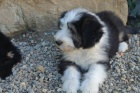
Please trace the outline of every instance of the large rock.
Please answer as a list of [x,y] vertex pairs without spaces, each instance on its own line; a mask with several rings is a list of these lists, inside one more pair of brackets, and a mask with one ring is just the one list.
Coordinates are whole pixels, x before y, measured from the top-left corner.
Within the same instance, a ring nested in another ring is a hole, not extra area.
[[31,30],[40,31],[48,31],[48,29],[51,29],[56,28],[57,20],[60,14],[64,11],[79,7],[85,8],[90,10],[93,11],[98,11],[109,10],[114,11],[117,15],[121,17],[125,24],[127,20],[128,11],[127,2],[127,0],[0,0],[0,27],[1,31],[7,34],[19,31]]

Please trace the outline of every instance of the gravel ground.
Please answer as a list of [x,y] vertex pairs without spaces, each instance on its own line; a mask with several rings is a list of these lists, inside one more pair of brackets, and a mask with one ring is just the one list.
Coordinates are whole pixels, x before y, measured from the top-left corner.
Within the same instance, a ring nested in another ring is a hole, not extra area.
[[[20,48],[23,58],[22,62],[16,65],[13,69],[13,75],[12,75],[4,80],[0,80],[0,93],[64,93],[61,90],[62,83],[61,80],[61,76],[57,71],[57,63],[59,62],[61,54],[54,44],[52,36],[54,34],[51,32],[25,32],[11,39],[11,41],[19,48]],[[111,64],[111,70],[109,71],[109,75],[103,86],[101,86],[100,91],[100,93],[140,93],[140,35],[134,35],[129,38],[130,47],[131,49],[127,52],[123,54],[117,55],[112,59]]]

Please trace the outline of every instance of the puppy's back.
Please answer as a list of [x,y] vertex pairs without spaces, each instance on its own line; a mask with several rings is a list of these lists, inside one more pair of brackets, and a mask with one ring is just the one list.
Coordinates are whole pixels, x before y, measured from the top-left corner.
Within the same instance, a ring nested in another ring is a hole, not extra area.
[[119,43],[123,41],[127,41],[128,39],[128,37],[126,33],[126,29],[124,24],[122,20],[116,15],[112,12],[110,11],[105,11],[101,12],[97,13],[97,14],[103,22],[104,22],[108,29],[109,37],[109,43],[111,48],[108,50],[110,58],[111,57],[113,56],[111,55],[115,55],[118,50]]

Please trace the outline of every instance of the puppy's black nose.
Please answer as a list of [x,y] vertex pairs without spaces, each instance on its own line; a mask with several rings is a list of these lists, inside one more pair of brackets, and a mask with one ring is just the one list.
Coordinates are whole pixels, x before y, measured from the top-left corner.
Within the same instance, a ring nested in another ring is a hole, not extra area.
[[55,41],[56,44],[60,46],[63,42],[61,41]]

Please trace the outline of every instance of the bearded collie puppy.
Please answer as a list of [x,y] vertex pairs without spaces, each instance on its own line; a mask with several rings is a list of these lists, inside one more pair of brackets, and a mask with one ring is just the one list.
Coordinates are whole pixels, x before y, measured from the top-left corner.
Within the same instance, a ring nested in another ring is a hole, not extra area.
[[21,56],[20,52],[17,48],[17,47],[14,46],[8,37],[6,37],[1,31],[0,34],[0,78],[3,79],[4,79],[8,76],[12,74],[12,70],[13,66],[17,64],[17,63],[21,61]]
[[[107,11],[105,11],[97,13],[93,13],[85,9],[78,8],[68,11],[64,12],[61,16],[58,24],[59,28],[58,32],[54,35],[54,37],[56,41],[56,43],[62,52],[63,53],[63,57],[59,65],[59,73],[63,74],[62,78],[63,84],[63,90],[67,93],[75,93],[79,90],[83,93],[97,93],[99,90],[99,85],[102,84],[107,77],[107,71],[110,67],[110,62],[109,64],[110,58],[111,58],[115,55],[117,51],[121,51],[124,52],[128,49],[128,45],[125,41],[128,39],[124,25],[120,18],[115,15],[114,13]],[[80,82],[82,74],[84,77],[81,82]]]

